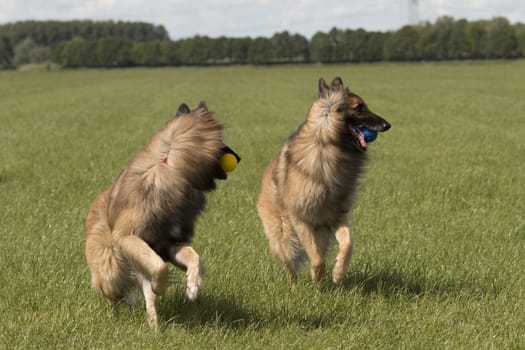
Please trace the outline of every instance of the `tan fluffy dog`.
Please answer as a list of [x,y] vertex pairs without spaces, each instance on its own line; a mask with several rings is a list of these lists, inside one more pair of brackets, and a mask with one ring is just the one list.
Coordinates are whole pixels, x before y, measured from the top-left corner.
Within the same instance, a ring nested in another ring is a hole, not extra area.
[[191,246],[195,221],[205,204],[204,192],[215,189],[215,179],[226,179],[226,174],[220,166],[219,158],[225,153],[233,153],[223,142],[223,127],[216,119],[203,102],[192,112],[185,103],[180,106],[175,118],[168,123],[165,129],[153,136],[150,142],[143,151],[139,152],[110,188],[96,198],[87,217],[86,257],[91,275],[92,285],[108,299],[112,306],[129,295],[130,291],[136,287],[141,289],[145,299],[149,325],[154,329],[158,328],[156,298],[166,290],[168,283],[168,261],[186,271],[186,295],[191,300],[195,299],[201,286],[203,269],[199,256]]
[[284,265],[289,281],[295,281],[300,263],[305,253],[310,262],[312,281],[317,282],[326,278],[326,266],[325,259],[329,244],[334,234],[339,245],[339,249],[332,278],[335,283],[341,282],[348,270],[352,249],[352,243],[348,224],[353,202],[366,160],[367,143],[359,128],[363,126],[375,131],[387,131],[390,127],[389,123],[369,110],[362,98],[352,92],[345,86],[340,78],[336,78],[329,87],[322,78],[319,82],[319,97],[310,108],[305,122],[285,142],[277,158],[273,160],[264,172],[261,191],[257,203],[257,207],[271,251]]

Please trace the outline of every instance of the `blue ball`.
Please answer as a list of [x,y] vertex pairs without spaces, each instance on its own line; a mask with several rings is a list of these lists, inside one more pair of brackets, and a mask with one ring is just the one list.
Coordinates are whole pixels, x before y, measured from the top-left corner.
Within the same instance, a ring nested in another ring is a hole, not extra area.
[[374,141],[377,137],[377,132],[369,129],[363,126],[360,129],[364,136],[366,142],[370,142]]

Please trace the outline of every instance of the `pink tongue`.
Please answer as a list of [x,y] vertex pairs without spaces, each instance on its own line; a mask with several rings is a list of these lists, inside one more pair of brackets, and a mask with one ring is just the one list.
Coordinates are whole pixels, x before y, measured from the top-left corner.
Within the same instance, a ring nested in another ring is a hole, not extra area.
[[359,132],[358,135],[359,141],[362,147],[365,148],[366,148],[366,144],[367,146],[364,135],[362,132]]

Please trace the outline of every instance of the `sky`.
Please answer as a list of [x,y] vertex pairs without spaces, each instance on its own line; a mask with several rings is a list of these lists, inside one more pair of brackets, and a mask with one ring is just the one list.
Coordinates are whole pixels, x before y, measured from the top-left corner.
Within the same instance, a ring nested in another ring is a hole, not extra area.
[[197,35],[237,37],[269,37],[278,32],[287,31],[300,34],[310,38],[318,31],[326,32],[335,27],[342,29],[355,29],[362,28],[368,31],[380,31],[397,30],[409,22],[409,2],[418,2],[418,20],[434,22],[438,17],[446,15],[459,19],[464,18],[468,20],[489,19],[496,16],[506,17],[513,23],[520,22],[525,23],[525,0],[369,0],[363,1],[347,0],[145,0],[0,0],[0,24],[24,20],[70,20],[79,19],[104,20],[142,21],[164,26],[172,39],[188,38]]

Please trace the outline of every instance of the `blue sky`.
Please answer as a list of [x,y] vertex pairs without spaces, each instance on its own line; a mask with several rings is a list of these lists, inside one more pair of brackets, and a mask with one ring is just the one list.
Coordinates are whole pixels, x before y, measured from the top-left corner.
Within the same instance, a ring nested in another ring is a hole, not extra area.
[[[365,1],[337,0],[196,0],[189,1],[173,0],[0,0],[0,23],[4,23],[30,19],[41,20],[65,20],[78,19],[144,21],[165,26],[173,40],[198,35],[239,37],[246,36],[270,36],[277,32],[287,30],[293,33],[299,33],[309,38],[317,31],[328,31],[333,27],[384,31],[398,29],[409,22],[408,4],[410,0],[369,0]],[[438,16],[448,15],[457,19],[464,18],[469,20],[488,19],[497,16],[507,17],[512,23],[519,22],[525,23],[525,0],[499,0],[495,1],[483,0],[419,0],[419,20],[434,22]]]

